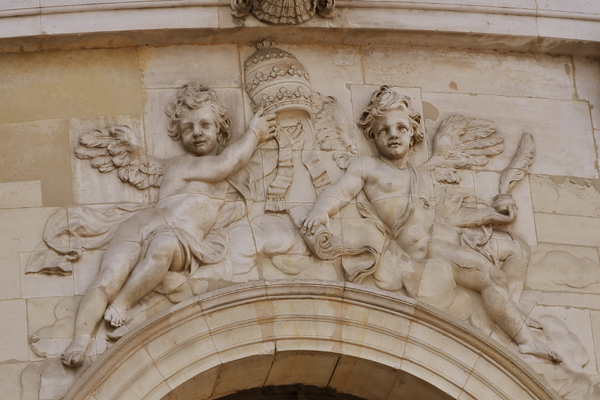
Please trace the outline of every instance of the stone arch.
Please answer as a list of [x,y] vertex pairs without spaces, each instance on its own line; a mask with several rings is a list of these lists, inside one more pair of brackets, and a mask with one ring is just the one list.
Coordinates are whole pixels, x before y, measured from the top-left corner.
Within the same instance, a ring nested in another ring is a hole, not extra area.
[[554,392],[543,384],[532,370],[513,354],[482,334],[432,308],[411,299],[358,285],[338,282],[286,280],[237,285],[189,299],[127,334],[88,369],[67,394],[64,400],[216,399],[239,391],[267,386],[302,384],[332,389],[338,392],[366,399],[486,399],[560,399]]

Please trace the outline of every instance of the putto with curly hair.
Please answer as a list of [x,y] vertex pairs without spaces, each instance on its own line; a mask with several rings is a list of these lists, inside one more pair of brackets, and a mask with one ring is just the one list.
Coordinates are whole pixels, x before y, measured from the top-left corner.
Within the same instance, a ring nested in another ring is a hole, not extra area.
[[411,146],[422,141],[424,137],[424,133],[421,129],[420,123],[422,118],[420,113],[411,108],[410,98],[399,94],[387,86],[382,86],[372,94],[370,101],[357,123],[363,130],[364,135],[368,139],[373,139],[374,135],[373,126],[376,120],[382,117],[385,112],[398,109],[402,110],[409,116],[412,133]]
[[193,82],[185,85],[176,93],[176,102],[168,104],[166,112],[170,119],[168,126],[168,133],[171,138],[176,141],[181,139],[180,121],[186,111],[198,109],[206,105],[210,108],[214,115],[214,122],[218,129],[218,135],[217,140],[219,145],[223,147],[227,146],[231,137],[230,130],[230,118],[227,111],[218,99],[215,92],[207,86],[197,82]]

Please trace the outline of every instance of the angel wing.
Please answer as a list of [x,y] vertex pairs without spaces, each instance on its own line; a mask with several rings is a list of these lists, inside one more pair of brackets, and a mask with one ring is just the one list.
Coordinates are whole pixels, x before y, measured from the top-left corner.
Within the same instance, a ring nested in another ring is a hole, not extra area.
[[503,171],[500,176],[499,185],[499,194],[507,194],[519,181],[523,179],[532,163],[535,155],[536,149],[533,137],[530,133],[524,133],[521,138],[518,144],[517,149],[510,163]]
[[347,122],[343,113],[336,99],[330,96],[324,96],[317,92],[313,92],[313,103],[315,107],[314,122],[314,126],[316,134],[316,138],[322,150],[333,151],[333,158],[341,169],[346,169],[352,161],[358,157],[358,152],[355,146],[351,142],[348,133],[349,131]]
[[449,117],[441,123],[433,140],[433,154],[429,161],[434,178],[439,182],[458,183],[460,178],[456,170],[486,165],[490,158],[501,153],[504,149],[503,139],[495,136],[496,132],[495,124],[491,121],[483,119],[468,119],[461,115],[456,114]]
[[152,186],[159,187],[165,165],[160,163],[146,162],[139,136],[127,125],[113,125],[103,129],[93,130],[82,134],[79,139],[79,144],[75,150],[76,157],[80,159],[90,159],[92,167],[103,173],[107,173],[117,169],[117,173],[121,181],[128,183],[139,189],[145,189]]

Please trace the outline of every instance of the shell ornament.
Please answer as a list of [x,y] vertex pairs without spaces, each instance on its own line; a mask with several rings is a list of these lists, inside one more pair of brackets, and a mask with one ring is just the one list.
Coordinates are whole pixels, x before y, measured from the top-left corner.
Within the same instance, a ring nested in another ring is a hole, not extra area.
[[333,17],[335,9],[335,0],[231,0],[232,13],[235,17],[242,18],[246,16],[251,12],[257,19],[267,23],[281,25],[293,25],[300,24],[307,21],[313,17],[315,13],[323,17],[328,18]]

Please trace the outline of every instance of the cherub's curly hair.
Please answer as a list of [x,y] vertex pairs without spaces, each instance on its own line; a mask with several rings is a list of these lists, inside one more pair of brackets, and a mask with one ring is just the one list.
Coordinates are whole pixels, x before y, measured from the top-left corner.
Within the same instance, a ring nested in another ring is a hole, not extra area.
[[217,141],[223,148],[228,144],[231,136],[230,131],[230,118],[227,111],[218,99],[214,91],[207,86],[197,82],[193,82],[185,85],[176,93],[176,102],[168,104],[166,112],[170,119],[168,126],[168,133],[171,138],[176,141],[181,139],[180,122],[185,111],[198,109],[206,104],[214,114],[214,121],[218,129]]
[[382,86],[372,94],[370,101],[357,123],[363,129],[363,133],[368,140],[374,137],[373,127],[374,123],[377,119],[382,117],[385,112],[392,110],[399,109],[403,111],[409,116],[412,133],[411,141],[410,145],[412,146],[422,141],[424,136],[420,126],[421,118],[421,114],[415,110],[411,108],[410,102],[410,98],[399,94],[387,86]]

